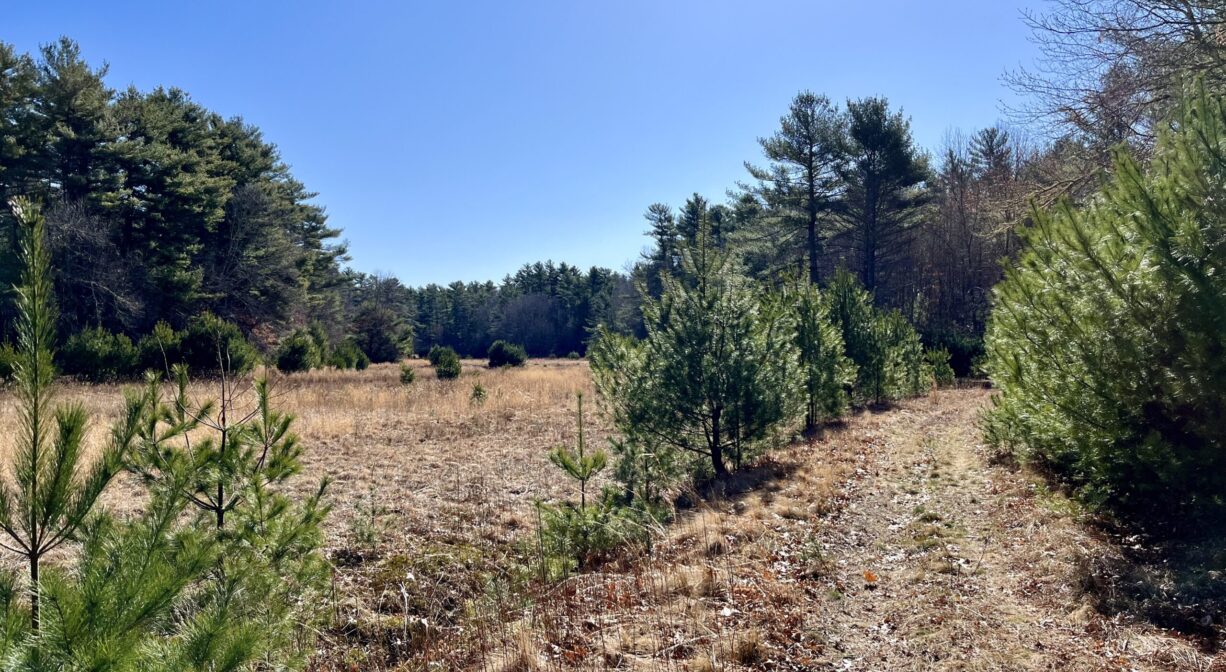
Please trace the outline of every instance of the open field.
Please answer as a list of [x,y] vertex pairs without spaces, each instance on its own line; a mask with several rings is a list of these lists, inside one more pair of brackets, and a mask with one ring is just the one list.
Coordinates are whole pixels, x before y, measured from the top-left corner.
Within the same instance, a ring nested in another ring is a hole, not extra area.
[[[777,450],[756,467],[734,477],[723,494],[681,512],[646,557],[624,559],[546,587],[536,579],[534,501],[574,495],[546,457],[549,447],[574,440],[574,392],[591,390],[585,362],[535,360],[523,369],[492,371],[470,360],[460,381],[436,381],[424,362],[416,362],[417,382],[403,387],[396,366],[377,366],[365,372],[318,372],[281,379],[276,388],[278,406],[295,413],[307,451],[301,489],[326,475],[332,482],[328,545],[336,570],[330,626],[324,630],[315,670],[536,669],[721,670],[919,670],[923,669],[1224,670],[1214,656],[1223,620],[1205,604],[1190,604],[1182,617],[1130,609],[1123,577],[1144,576],[1166,588],[1175,579],[1160,568],[1128,565],[1115,539],[1088,526],[1076,507],[1023,471],[998,463],[979,441],[975,418],[988,393],[978,389],[944,391],[879,412],[860,412],[820,437]],[[119,406],[116,386],[64,385],[60,398],[81,401],[95,413],[94,442]],[[107,496],[117,508],[139,506],[134,483],[118,483]],[[591,404],[586,427],[592,445],[602,444],[608,432]],[[15,412],[11,395],[0,395],[0,425],[9,426]],[[1152,623],[1207,625],[1166,631]],[[485,401],[473,400],[473,385],[486,389]],[[1221,571],[1214,557],[1200,569]]]

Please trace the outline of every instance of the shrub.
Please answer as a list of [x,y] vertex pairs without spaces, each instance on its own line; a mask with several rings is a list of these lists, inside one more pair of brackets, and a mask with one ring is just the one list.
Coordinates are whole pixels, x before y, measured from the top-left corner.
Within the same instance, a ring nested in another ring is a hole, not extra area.
[[927,365],[932,372],[933,377],[936,384],[941,387],[946,387],[952,385],[955,381],[955,371],[951,364],[951,353],[947,350],[942,348],[934,350],[926,350],[924,354]]
[[401,364],[399,376],[399,380],[402,385],[410,385],[414,383],[416,379],[415,371],[409,364]]
[[173,365],[183,363],[182,345],[183,333],[175,330],[167,323],[160,320],[149,334],[140,339],[138,346],[139,363],[141,370],[161,372],[164,376],[168,376]]
[[1156,532],[1213,528],[1226,513],[1226,342],[1226,160],[1226,104],[1201,90],[1185,100],[1172,128],[1162,134],[1148,169],[1122,152],[1117,155],[1115,171],[1098,198],[1080,210],[1065,202],[1046,212],[1034,212],[1033,226],[1020,230],[1026,250],[996,290],[987,338],[988,370],[1000,393],[984,420],[987,438],[1049,468],[1091,505],[1103,506]]
[[525,363],[528,357],[526,352],[522,346],[511,344],[502,340],[495,340],[488,350],[489,366],[495,368],[507,366],[520,366]]
[[695,477],[711,473],[720,478],[752,456],[798,415],[801,397],[793,314],[777,301],[763,300],[760,289],[730,270],[728,259],[710,241],[709,223],[704,223],[697,242],[682,251],[683,278],[662,277],[663,292],[657,300],[645,294],[642,310],[647,334],[643,341],[617,336],[602,328],[589,354],[597,387],[607,403],[617,430],[646,448],[705,456],[705,464],[693,463]]
[[578,360],[583,357],[576,351],[570,351],[566,356],[567,359],[572,360]]
[[929,393],[932,387],[932,373],[927,364],[919,335],[910,322],[901,312],[894,310],[878,315],[875,326],[880,332],[879,341],[885,349],[885,356],[883,397],[890,399],[898,399],[923,395]]
[[139,358],[137,349],[126,335],[113,333],[101,327],[85,329],[69,338],[57,354],[60,370],[63,374],[94,382],[100,382],[131,378],[139,374]]
[[317,366],[323,366],[327,355],[331,352],[331,340],[328,335],[322,324],[318,322],[311,322],[308,326],[306,332],[310,339],[316,347],[320,355],[320,364]]
[[276,355],[276,365],[279,370],[285,373],[291,373],[308,371],[320,367],[322,363],[322,355],[319,345],[309,332],[300,330],[295,332],[281,343]]
[[969,377],[981,374],[975,367],[975,361],[984,355],[984,344],[982,335],[962,333],[948,330],[927,331],[923,334],[925,346],[931,350],[944,350],[950,353],[949,364],[953,371],[955,377]]
[[462,367],[461,361],[457,353],[450,348],[442,348],[438,354],[436,362],[434,366],[437,378],[441,380],[449,380],[457,378],[461,375]]
[[338,369],[351,369],[361,371],[369,367],[370,360],[351,336],[343,340],[333,349],[329,357],[328,364]]
[[447,346],[433,345],[429,350],[426,357],[431,366],[438,366],[440,359],[449,351],[455,355],[455,351],[451,348]]
[[479,383],[474,383],[470,395],[470,403],[476,405],[480,405],[484,403],[488,397],[488,393],[484,386]]
[[872,297],[851,273],[841,269],[835,275],[828,288],[831,318],[840,330],[847,356],[858,367],[854,388],[860,401],[868,399],[880,400],[884,395],[885,348]]
[[605,497],[592,504],[580,506],[568,502],[557,505],[538,504],[542,524],[541,537],[545,552],[552,565],[543,572],[553,578],[591,565],[610,556],[613,552],[629,543],[643,539],[647,529],[638,520],[638,511],[621,506],[613,498]]
[[258,353],[252,345],[246,340],[238,326],[209,312],[204,312],[189,321],[181,339],[181,361],[195,374],[205,376],[234,373],[239,374],[251,371],[259,361]]

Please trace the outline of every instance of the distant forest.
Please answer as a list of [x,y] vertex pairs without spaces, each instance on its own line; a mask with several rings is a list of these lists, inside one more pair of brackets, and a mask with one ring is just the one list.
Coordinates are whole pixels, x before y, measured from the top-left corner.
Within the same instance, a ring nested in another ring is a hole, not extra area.
[[[622,271],[549,262],[528,263],[501,281],[406,287],[395,278],[353,271],[345,246],[308,187],[297,180],[256,126],[209,111],[177,88],[115,90],[106,85],[106,69],[85,63],[75,42],[65,38],[28,55],[0,42],[0,199],[27,195],[45,205],[60,316],[60,337],[101,329],[137,340],[162,322],[178,330],[206,312],[236,325],[257,348],[269,354],[288,336],[309,329],[335,344],[353,339],[377,362],[447,344],[466,356],[482,356],[497,338],[524,345],[531,356],[584,354],[595,327],[642,335],[641,299],[659,293],[661,274],[675,270],[679,252],[706,216],[719,243],[751,277],[779,281],[798,276],[823,284],[841,267],[854,273],[882,306],[898,308],[916,325],[928,347],[949,349],[956,371],[968,375],[981,351],[991,289],[1002,276],[1000,261],[1018,251],[1014,228],[1026,222],[1032,205],[1091,192],[1115,145],[1147,143],[1145,120],[1162,112],[1134,102],[1144,83],[1120,76],[1102,81],[1093,95],[1117,95],[1129,105],[1094,105],[1050,122],[1054,138],[1039,142],[1003,125],[950,135],[934,152],[914,145],[907,116],[883,97],[839,102],[803,90],[782,113],[778,128],[760,140],[762,156],[747,158],[745,179],[717,198],[696,194],[682,204],[651,204],[645,211],[649,248]],[[7,210],[0,212],[0,288],[16,282],[17,225]],[[0,297],[0,341],[12,339],[15,301],[8,291]],[[1054,91],[1051,81],[1017,74],[1017,87]],[[1068,100],[1050,100],[1049,110],[1072,109]],[[1041,96],[1032,115],[1043,115]]]

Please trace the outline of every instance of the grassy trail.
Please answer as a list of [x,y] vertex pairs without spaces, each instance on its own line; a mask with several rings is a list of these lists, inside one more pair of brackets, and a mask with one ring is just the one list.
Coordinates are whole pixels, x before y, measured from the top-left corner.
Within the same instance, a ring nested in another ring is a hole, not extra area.
[[1126,618],[1106,618],[1091,607],[1094,597],[1082,590],[1089,559],[1112,551],[1076,520],[1076,507],[1019,470],[994,464],[976,429],[976,417],[988,394],[980,390],[952,390],[911,402],[876,416],[861,415],[830,442],[834,445],[871,441],[873,449],[846,492],[847,502],[825,525],[827,560],[832,570],[826,580],[839,597],[817,603],[828,647],[820,663],[832,669],[889,670],[957,669],[974,670],[1204,670],[1213,662],[1183,639]]

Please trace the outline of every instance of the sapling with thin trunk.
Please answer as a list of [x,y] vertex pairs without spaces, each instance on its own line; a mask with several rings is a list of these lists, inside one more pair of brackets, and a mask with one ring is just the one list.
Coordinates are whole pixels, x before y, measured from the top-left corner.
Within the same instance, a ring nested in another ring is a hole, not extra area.
[[14,376],[19,418],[12,458],[12,480],[0,480],[0,528],[4,536],[0,546],[24,557],[29,569],[30,628],[37,633],[41,627],[40,566],[44,556],[70,540],[82,526],[108,483],[121,469],[125,455],[134,438],[143,407],[140,396],[128,396],[124,412],[99,457],[90,464],[85,464],[83,443],[88,417],[81,403],[52,407],[54,378],[53,355],[56,315],[44,221],[39,207],[24,199],[14,199],[10,204],[21,229],[21,285],[16,288],[18,317]]
[[577,422],[578,432],[575,450],[559,445],[550,454],[550,460],[580,484],[580,507],[585,510],[587,506],[586,496],[588,483],[607,466],[607,454],[600,450],[588,452],[585,447],[583,408],[583,393],[577,393]]

